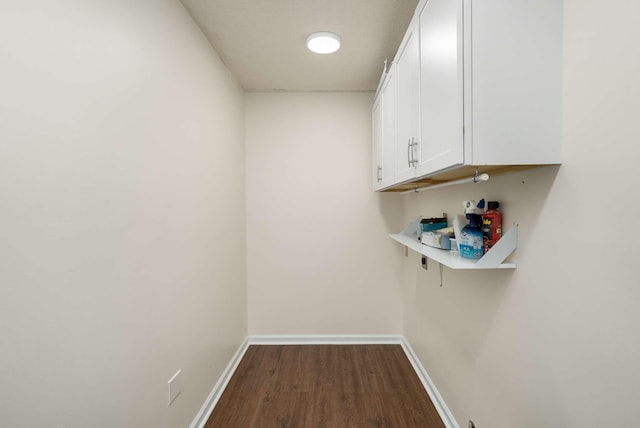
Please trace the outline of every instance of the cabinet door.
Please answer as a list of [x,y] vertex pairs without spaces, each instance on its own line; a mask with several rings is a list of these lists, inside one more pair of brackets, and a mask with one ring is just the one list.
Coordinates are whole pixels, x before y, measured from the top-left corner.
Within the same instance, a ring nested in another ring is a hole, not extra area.
[[420,176],[464,163],[463,120],[463,50],[462,0],[429,0],[419,15],[420,37],[420,71],[421,143],[419,149],[419,162],[416,173]]
[[396,94],[395,70],[393,66],[387,74],[379,94],[376,100],[372,111],[373,117],[373,157],[374,161],[373,168],[374,189],[379,190],[395,184],[394,176],[395,149],[397,134],[397,111]]
[[420,61],[418,21],[414,19],[408,29],[396,57],[397,99],[398,121],[395,170],[395,182],[401,182],[415,177],[416,170],[418,147],[420,141],[419,124],[419,110],[420,106],[419,97],[420,73],[419,67]]
[[372,110],[372,133],[373,149],[372,153],[373,161],[373,186],[374,190],[378,190],[382,188],[382,184],[383,178],[382,179],[383,161],[382,153],[383,135],[383,114],[382,93],[374,100],[374,104]]

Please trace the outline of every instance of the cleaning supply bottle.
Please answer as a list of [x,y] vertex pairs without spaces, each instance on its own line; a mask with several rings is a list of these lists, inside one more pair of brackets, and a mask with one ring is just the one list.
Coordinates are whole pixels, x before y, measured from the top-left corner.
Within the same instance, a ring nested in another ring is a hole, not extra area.
[[478,259],[482,257],[484,253],[483,246],[482,215],[484,208],[484,198],[477,205],[475,201],[464,201],[463,204],[465,215],[469,222],[461,231],[461,235],[458,239],[458,244],[461,257],[472,259]]
[[489,201],[487,204],[488,210],[483,215],[483,225],[482,223],[484,253],[487,253],[500,238],[502,234],[502,230],[501,226],[502,220],[502,216],[499,210],[500,204],[496,201]]

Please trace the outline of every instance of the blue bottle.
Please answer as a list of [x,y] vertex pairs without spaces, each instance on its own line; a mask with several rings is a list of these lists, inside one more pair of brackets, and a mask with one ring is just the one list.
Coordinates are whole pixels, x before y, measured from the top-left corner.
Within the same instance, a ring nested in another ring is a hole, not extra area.
[[482,216],[484,209],[484,198],[476,205],[475,201],[463,201],[464,211],[469,222],[460,232],[461,235],[458,240],[460,256],[469,259],[480,259],[484,253],[483,243]]

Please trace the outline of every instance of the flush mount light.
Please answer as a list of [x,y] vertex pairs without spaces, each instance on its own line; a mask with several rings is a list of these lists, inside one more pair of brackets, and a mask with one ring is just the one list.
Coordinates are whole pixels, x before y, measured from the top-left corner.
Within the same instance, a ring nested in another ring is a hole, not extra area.
[[327,54],[335,52],[340,48],[341,43],[340,39],[336,34],[329,32],[317,32],[310,35],[307,39],[307,47],[312,51],[316,53],[323,54]]

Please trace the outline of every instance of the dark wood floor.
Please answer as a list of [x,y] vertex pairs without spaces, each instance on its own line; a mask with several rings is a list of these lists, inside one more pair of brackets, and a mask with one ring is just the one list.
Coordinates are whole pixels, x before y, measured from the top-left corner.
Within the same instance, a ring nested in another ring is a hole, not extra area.
[[401,347],[397,345],[299,345],[271,346],[250,346],[207,422],[205,428],[317,428],[370,427],[444,428],[444,425]]

